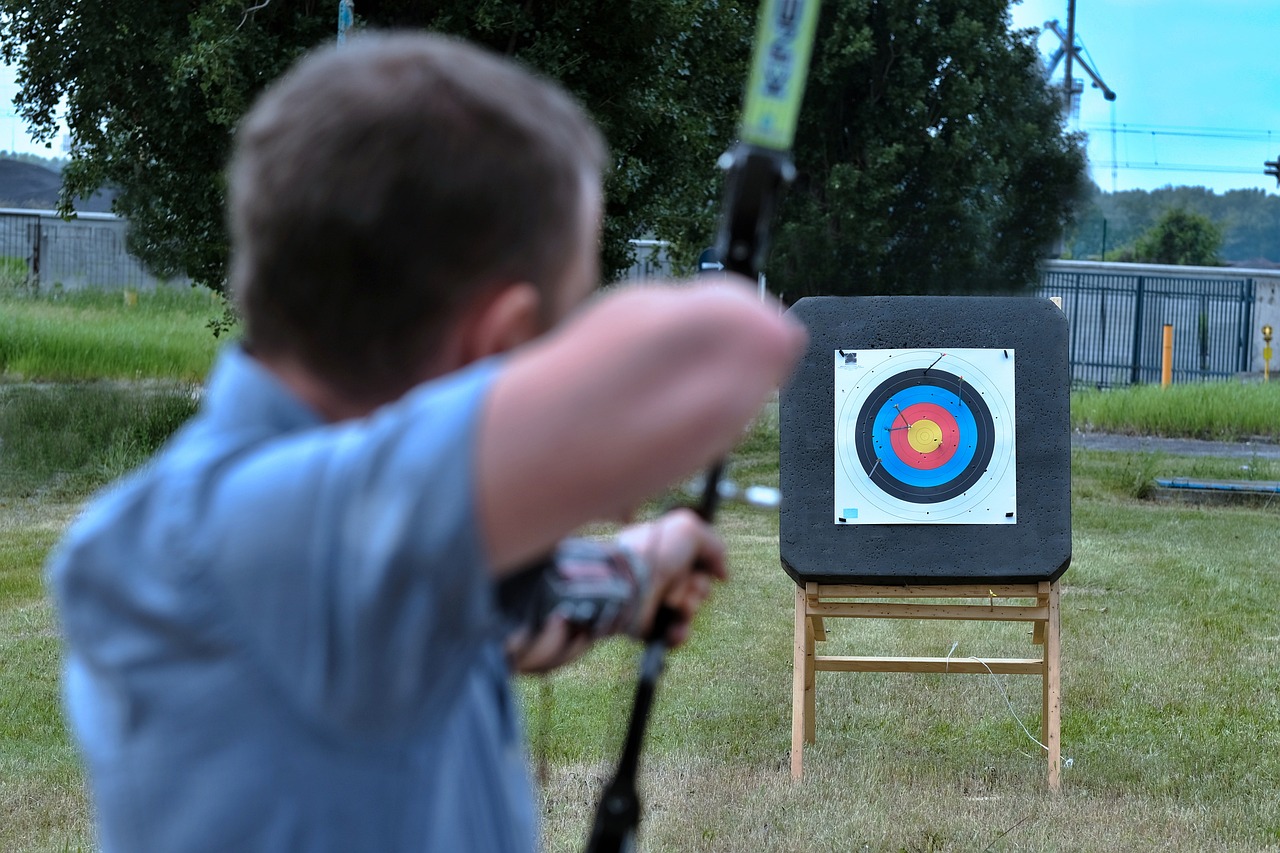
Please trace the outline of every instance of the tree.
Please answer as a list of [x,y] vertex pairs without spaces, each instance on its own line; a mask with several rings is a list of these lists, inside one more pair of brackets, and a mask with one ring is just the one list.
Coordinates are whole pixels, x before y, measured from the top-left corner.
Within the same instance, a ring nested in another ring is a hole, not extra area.
[[1204,187],[1168,186],[1154,191],[1134,190],[1105,194],[1095,187],[1089,205],[1078,218],[1079,227],[1071,236],[1069,249],[1071,256],[1078,258],[1097,258],[1101,251],[1102,222],[1107,224],[1107,260],[1119,260],[1123,256],[1132,261],[1133,245],[1141,235],[1150,230],[1165,211],[1179,208],[1206,216],[1222,230],[1221,258],[1230,263],[1249,265],[1280,263],[1280,196],[1260,189],[1231,190],[1219,195]]
[[1048,90],[1029,32],[1011,33],[1006,0],[952,0],[946,3],[922,3],[915,0],[841,0],[825,3],[795,151],[800,178],[784,204],[783,220],[770,269],[770,285],[790,299],[806,295],[1016,290],[1034,282],[1036,262],[1060,235],[1083,188],[1084,159],[1077,139],[1062,132],[1059,95]]
[[[1047,91],[1029,35],[1009,33],[1006,0],[827,0],[795,153],[801,178],[784,205],[769,279],[786,294],[1013,289],[1031,282],[1040,250],[1061,234],[1083,165],[1076,141],[1061,132],[1057,96]],[[311,0],[121,0],[104,4],[67,0],[0,0],[0,55],[19,66],[19,109],[35,130],[52,137],[56,112],[64,112],[75,143],[64,176],[64,201],[108,184],[119,188],[115,209],[131,221],[131,249],[163,275],[181,272],[219,289],[226,272],[223,169],[235,125],[258,91],[306,49],[335,37],[337,3]],[[361,25],[424,27],[457,34],[510,54],[560,80],[585,103],[604,129],[615,156],[607,183],[605,269],[616,272],[630,261],[626,238],[652,235],[675,241],[677,256],[689,262],[713,235],[718,179],[712,164],[730,144],[740,106],[757,0],[659,0],[601,3],[590,0],[361,0],[355,5]]]
[[130,220],[129,249],[161,275],[184,274],[220,290],[226,270],[227,240],[223,219],[224,169],[232,130],[257,90],[286,67],[305,48],[318,42],[334,28],[319,16],[316,3],[268,5],[250,13],[244,4],[222,0],[196,3],[132,0],[109,3],[80,3],[69,0],[1,0],[0,50],[6,62],[17,65],[20,88],[16,101],[23,118],[46,140],[55,135],[57,114],[63,112],[72,137],[71,159],[64,172],[60,207],[69,211],[71,198],[90,195],[105,184],[117,187],[114,209]]
[[1074,259],[1105,260],[1102,256],[1105,250],[1107,261],[1119,261],[1123,246],[1128,246],[1154,221],[1156,213],[1151,212],[1152,200],[1147,192],[1140,190],[1106,194],[1090,181],[1090,188],[1085,201],[1079,209],[1064,245],[1064,256]]
[[554,3],[519,0],[455,0],[430,4],[434,12],[425,14],[416,0],[363,0],[356,9],[380,24],[420,26],[457,34],[523,60],[561,82],[585,103],[608,139],[614,155],[614,169],[606,181],[604,269],[616,272],[627,268],[633,257],[626,240],[651,234],[673,242],[677,259],[689,265],[713,235],[719,178],[714,164],[733,139],[751,48],[756,0],[657,0],[601,3],[596,0],[560,0]]
[[1138,238],[1133,249],[1133,258],[1137,261],[1164,264],[1214,266],[1221,265],[1220,254],[1223,243],[1223,230],[1206,216],[1180,207],[1165,212],[1151,229]]
[[1280,196],[1258,189],[1228,191],[1221,197],[1221,217],[1214,217],[1216,223],[1223,227],[1222,255],[1226,259],[1247,264],[1263,262],[1280,263]]
[[[187,273],[196,281],[220,290],[226,274],[227,238],[223,219],[224,169],[235,125],[259,91],[307,49],[336,37],[337,4],[275,0],[120,0],[106,4],[69,0],[0,0],[0,57],[18,67],[18,109],[34,130],[49,140],[57,130],[55,116],[63,112],[73,140],[70,163],[64,171],[63,202],[108,184],[120,188],[114,208],[131,222],[130,249],[161,274]],[[608,179],[605,268],[614,272],[629,263],[628,238],[654,233],[680,242],[681,254],[691,258],[706,242],[712,227],[716,157],[729,146],[749,53],[754,4],[735,0],[657,0],[600,4],[591,0],[447,0],[426,4],[403,0],[363,0],[355,5],[360,25],[421,27],[462,35],[522,60],[560,80],[585,103],[604,129],[614,153],[614,168]]]

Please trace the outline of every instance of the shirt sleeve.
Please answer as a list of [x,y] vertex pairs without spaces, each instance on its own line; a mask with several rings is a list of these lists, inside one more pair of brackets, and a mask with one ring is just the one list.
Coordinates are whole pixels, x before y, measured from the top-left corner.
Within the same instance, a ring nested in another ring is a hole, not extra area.
[[356,726],[382,726],[408,713],[433,713],[454,694],[483,647],[498,631],[489,564],[477,525],[474,464],[476,427],[497,367],[490,364],[420,388],[368,418],[281,436],[254,450],[217,477],[210,493],[206,565],[212,589],[225,600],[231,634],[243,638],[246,653],[306,711]]

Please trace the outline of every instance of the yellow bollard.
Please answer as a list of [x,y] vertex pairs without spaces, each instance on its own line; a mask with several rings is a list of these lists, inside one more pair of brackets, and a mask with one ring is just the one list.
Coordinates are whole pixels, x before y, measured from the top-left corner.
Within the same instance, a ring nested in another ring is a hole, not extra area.
[[1272,326],[1268,324],[1262,327],[1262,333],[1264,341],[1263,355],[1264,361],[1264,382],[1269,382],[1269,371],[1270,363],[1273,353],[1271,345],[1272,335]]
[[1172,378],[1173,343],[1173,325],[1166,323],[1163,327],[1162,377],[1161,382],[1162,388],[1167,388],[1171,384]]

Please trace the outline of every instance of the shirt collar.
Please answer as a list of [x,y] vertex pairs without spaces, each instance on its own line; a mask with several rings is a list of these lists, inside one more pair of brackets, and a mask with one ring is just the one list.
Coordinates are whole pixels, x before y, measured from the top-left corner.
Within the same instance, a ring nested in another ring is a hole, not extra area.
[[271,372],[237,345],[231,345],[220,353],[205,390],[205,411],[212,420],[229,427],[241,425],[260,427],[267,425],[283,433],[324,424],[323,418],[295,395]]

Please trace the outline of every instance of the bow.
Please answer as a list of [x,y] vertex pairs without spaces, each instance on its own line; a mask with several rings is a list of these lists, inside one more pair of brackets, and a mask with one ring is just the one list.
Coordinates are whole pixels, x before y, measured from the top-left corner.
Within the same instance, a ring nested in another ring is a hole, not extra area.
[[[772,216],[781,191],[795,176],[791,153],[816,27],[819,0],[763,0],[758,17],[755,46],[739,132],[739,142],[719,160],[727,171],[720,226],[714,249],[728,271],[753,279],[760,275],[768,249]],[[670,610],[661,610],[644,647],[630,721],[617,771],[601,796],[586,853],[617,853],[632,850],[641,811],[636,782],[641,747],[658,680],[663,670],[667,648],[665,638],[675,616]],[[697,512],[707,523],[713,522],[722,492],[723,460],[718,460],[708,470]]]

